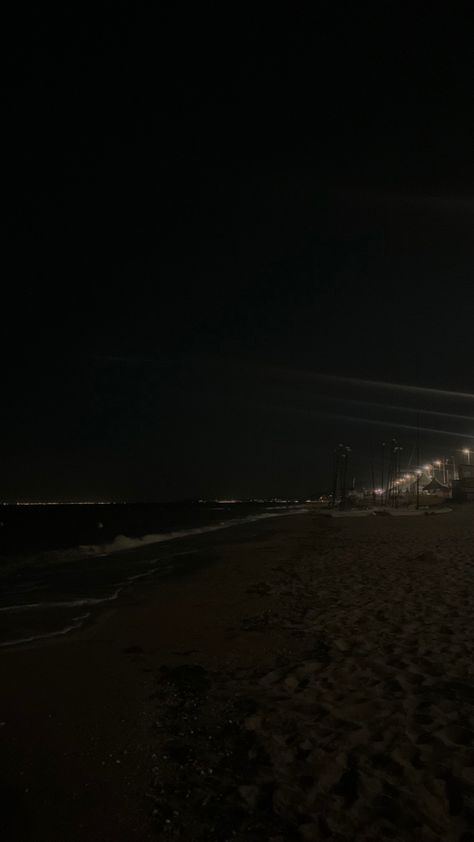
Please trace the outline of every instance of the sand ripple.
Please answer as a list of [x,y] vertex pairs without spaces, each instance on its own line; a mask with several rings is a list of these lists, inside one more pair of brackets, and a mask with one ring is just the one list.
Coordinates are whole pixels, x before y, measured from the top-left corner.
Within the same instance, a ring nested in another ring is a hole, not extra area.
[[[303,535],[296,553],[248,589],[262,606],[242,618],[239,634],[268,642],[266,663],[228,672],[202,669],[206,684],[194,697],[193,730],[181,723],[180,741],[192,751],[194,761],[165,766],[175,792],[189,792],[183,815],[194,816],[194,836],[186,835],[182,819],[170,818],[168,832],[180,827],[181,839],[351,840],[365,842],[387,839],[462,842],[474,839],[474,595],[474,546],[472,525],[461,536],[455,517],[450,525],[419,524],[338,523],[312,543]],[[167,731],[178,728],[170,711],[187,711],[188,697],[169,674],[160,684]],[[200,776],[199,803],[214,805],[202,826],[195,818],[199,807],[194,795],[198,768],[215,770]],[[172,791],[163,786],[155,809],[159,827],[164,803],[172,802]],[[157,764],[155,785],[162,786],[164,770]],[[218,813],[232,815],[231,827],[219,822]],[[223,723],[233,722],[235,733],[228,735]]]

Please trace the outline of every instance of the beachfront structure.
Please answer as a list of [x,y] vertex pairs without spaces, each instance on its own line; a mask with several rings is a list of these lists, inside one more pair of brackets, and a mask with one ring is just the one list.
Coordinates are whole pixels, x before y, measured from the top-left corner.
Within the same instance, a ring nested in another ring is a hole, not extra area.
[[459,479],[453,483],[453,496],[460,501],[474,502],[474,465],[468,464],[462,464],[458,466],[459,475]]
[[430,494],[444,494],[448,495],[450,492],[449,486],[442,483],[437,479],[433,477],[428,484],[423,486],[423,491]]

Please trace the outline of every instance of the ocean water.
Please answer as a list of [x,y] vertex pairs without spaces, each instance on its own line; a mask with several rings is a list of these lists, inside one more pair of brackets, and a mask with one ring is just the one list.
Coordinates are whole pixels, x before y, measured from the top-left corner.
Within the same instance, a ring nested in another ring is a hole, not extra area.
[[67,634],[91,619],[97,611],[115,601],[124,590],[138,580],[154,580],[193,567],[201,559],[193,547],[193,540],[200,535],[244,524],[304,511],[304,506],[272,503],[214,503],[153,504],[115,504],[59,506],[1,506],[0,518],[0,647],[17,645]]

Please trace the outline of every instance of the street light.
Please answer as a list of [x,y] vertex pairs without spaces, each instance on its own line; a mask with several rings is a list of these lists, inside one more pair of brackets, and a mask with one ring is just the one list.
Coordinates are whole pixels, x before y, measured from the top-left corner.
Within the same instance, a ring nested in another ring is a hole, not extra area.
[[463,448],[463,453],[467,455],[467,462],[469,466],[470,464],[470,455],[471,451],[469,449],[465,448],[464,450]]
[[[439,460],[434,460],[433,464],[440,470],[442,482],[446,485],[446,460],[444,459],[441,460],[437,459]],[[436,474],[435,477],[436,479]]]
[[415,473],[416,473],[416,508],[418,511],[419,507],[420,487],[420,484],[421,470],[417,469]]

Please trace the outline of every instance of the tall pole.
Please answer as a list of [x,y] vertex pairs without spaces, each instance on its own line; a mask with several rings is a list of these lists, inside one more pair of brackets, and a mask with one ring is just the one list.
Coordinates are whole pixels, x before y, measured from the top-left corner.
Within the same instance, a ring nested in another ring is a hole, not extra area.
[[395,467],[396,453],[395,449],[396,445],[395,439],[392,439],[390,443],[389,461],[387,483],[387,501],[389,505],[394,505],[395,501],[395,487],[396,471]]
[[397,445],[395,448],[395,468],[396,486],[394,496],[394,504],[397,508],[399,503],[400,485],[400,458],[399,449]]
[[333,474],[333,488],[332,503],[332,507],[335,507],[336,503],[337,489],[338,484],[339,464],[339,448],[334,449]]
[[342,510],[345,507],[346,495],[347,471],[348,467],[348,455],[349,447],[345,446],[342,455],[342,465],[341,472],[342,470],[341,489],[341,506]]
[[382,464],[381,475],[382,503],[383,506],[384,502],[384,497],[385,493],[384,488],[384,480],[385,458],[385,449],[386,443],[382,441]]
[[419,510],[419,495],[420,473],[420,417],[419,412],[417,415],[417,449],[416,458],[417,462],[416,475],[416,509]]
[[375,481],[374,463],[373,452],[373,443],[371,439],[370,446],[371,467],[372,489],[372,493],[373,505],[375,506],[376,502]]
[[387,471],[386,488],[385,499],[386,505],[390,505],[390,494],[391,472],[391,448],[388,452],[388,460]]
[[396,444],[395,439],[392,439],[390,443],[389,458],[388,466],[387,487],[387,501],[388,505],[394,505],[395,489],[395,448]]
[[401,454],[397,445],[396,454],[396,474],[397,480],[396,493],[396,497],[395,501],[397,507],[399,504],[400,491],[401,479]]
[[342,465],[341,472],[342,470],[341,487],[341,508],[344,508],[345,503],[346,491],[347,464],[347,454],[343,452],[342,457]]

